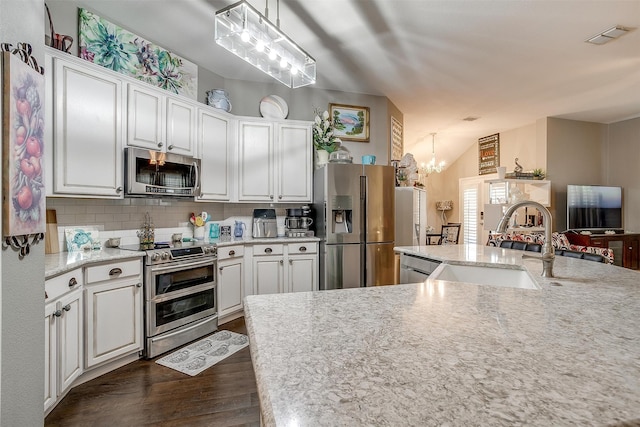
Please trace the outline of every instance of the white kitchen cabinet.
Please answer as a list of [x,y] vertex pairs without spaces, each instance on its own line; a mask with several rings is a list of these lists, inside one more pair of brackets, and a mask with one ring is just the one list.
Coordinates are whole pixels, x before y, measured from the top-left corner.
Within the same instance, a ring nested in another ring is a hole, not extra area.
[[303,243],[291,243],[287,245],[287,285],[284,292],[290,292],[311,291],[318,290],[317,250],[318,244],[314,242],[305,242]]
[[45,412],[56,402],[57,394],[57,382],[56,378],[57,372],[57,344],[58,340],[56,316],[61,313],[57,312],[56,302],[45,305],[45,363],[44,406]]
[[201,192],[196,201],[231,201],[231,189],[233,174],[233,155],[232,144],[234,140],[236,120],[227,114],[214,112],[209,109],[199,108],[198,113],[198,156],[201,160]]
[[121,80],[106,72],[101,72],[94,66],[65,54],[64,59],[48,52],[46,59],[53,69],[46,73],[48,97],[47,102],[52,108],[46,119],[53,124],[52,162],[46,165],[52,169],[53,184],[48,187],[48,195],[59,196],[115,198],[123,198],[122,148],[123,134],[123,90]]
[[238,124],[238,201],[273,202],[310,202],[312,198],[312,157],[311,124],[307,122],[274,122],[262,120],[241,120]]
[[134,353],[142,350],[143,343],[142,284],[142,259],[135,259],[95,265],[85,268],[85,305],[86,315],[85,330],[86,334],[85,349],[86,367],[89,368],[127,354]]
[[70,386],[83,372],[83,338],[82,329],[83,319],[81,286],[82,282],[81,268],[72,271],[48,280],[45,283],[45,353],[44,410],[46,411],[54,405],[59,397],[65,393]]
[[127,96],[127,145],[158,151],[188,156],[194,156],[195,152],[196,118],[196,105],[169,95],[163,91],[137,84],[128,83]]
[[217,284],[218,306],[218,313],[219,319],[229,316],[242,311],[243,307],[244,287],[244,245],[233,245],[235,246],[221,247],[218,248],[218,267]]
[[274,201],[275,197],[273,179],[274,174],[273,133],[273,127],[272,123],[264,121],[253,122],[249,121],[238,121],[238,152],[239,156],[238,167],[238,201]]
[[284,292],[285,285],[284,276],[284,244],[262,244],[253,246],[253,293],[258,295],[278,293]]
[[253,269],[252,273],[253,281],[253,294],[284,293],[289,292],[310,291],[318,289],[317,252],[317,242],[301,242],[284,244],[254,245],[253,250]]
[[311,135],[311,124],[297,122],[295,123],[276,123],[275,127],[276,155],[277,172],[276,176],[277,190],[277,202],[310,202],[312,198],[313,154]]

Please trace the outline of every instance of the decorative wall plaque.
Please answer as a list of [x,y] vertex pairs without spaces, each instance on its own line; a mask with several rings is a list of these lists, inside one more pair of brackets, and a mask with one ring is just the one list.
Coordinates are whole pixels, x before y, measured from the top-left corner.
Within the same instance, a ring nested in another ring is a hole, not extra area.
[[499,133],[478,139],[479,154],[479,175],[495,173],[496,169],[500,162],[499,151]]

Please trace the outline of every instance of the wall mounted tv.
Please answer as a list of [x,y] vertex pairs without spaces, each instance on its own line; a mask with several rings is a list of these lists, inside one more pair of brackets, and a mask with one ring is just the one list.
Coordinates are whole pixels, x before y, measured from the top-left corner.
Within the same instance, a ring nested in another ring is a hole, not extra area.
[[567,229],[594,229],[611,230],[622,229],[622,188],[618,187],[589,185],[567,185]]

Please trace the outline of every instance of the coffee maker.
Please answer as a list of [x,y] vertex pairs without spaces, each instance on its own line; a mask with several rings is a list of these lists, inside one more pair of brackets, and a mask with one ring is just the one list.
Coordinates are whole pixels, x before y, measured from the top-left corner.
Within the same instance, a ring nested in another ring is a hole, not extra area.
[[285,225],[285,237],[309,237],[314,235],[314,231],[309,229],[313,223],[313,218],[311,218],[311,211],[308,205],[300,208],[290,208],[286,209],[286,215],[284,223]]

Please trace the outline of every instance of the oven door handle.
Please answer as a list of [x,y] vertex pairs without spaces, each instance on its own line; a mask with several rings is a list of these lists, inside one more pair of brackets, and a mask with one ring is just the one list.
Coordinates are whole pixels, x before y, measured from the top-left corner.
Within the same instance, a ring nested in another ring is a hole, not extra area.
[[183,270],[188,268],[204,266],[209,265],[215,263],[215,259],[208,259],[191,263],[181,264],[183,263],[176,264],[172,264],[166,267],[151,267],[151,272],[154,273],[170,271],[174,271]]

